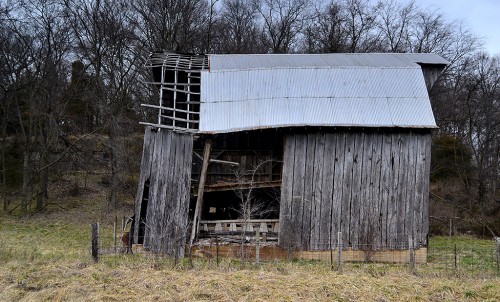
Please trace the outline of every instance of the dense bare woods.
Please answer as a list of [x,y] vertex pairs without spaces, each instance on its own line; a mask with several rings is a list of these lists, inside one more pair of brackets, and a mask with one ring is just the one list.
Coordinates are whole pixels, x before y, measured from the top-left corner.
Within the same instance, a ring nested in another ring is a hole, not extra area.
[[[434,158],[434,181],[452,181],[459,188],[451,192],[436,192],[436,198],[467,210],[473,220],[485,221],[489,228],[499,230],[498,221],[483,218],[497,216],[500,207],[498,191],[500,111],[499,106],[500,90],[499,57],[482,52],[480,33],[473,33],[458,20],[448,20],[438,11],[429,11],[415,1],[321,0],[316,1],[294,0],[144,0],[122,1],[96,0],[29,0],[17,2],[9,1],[0,3],[0,88],[1,170],[3,207],[7,212],[18,206],[23,213],[43,210],[50,198],[48,183],[64,168],[56,163],[61,160],[71,161],[74,148],[92,134],[104,134],[107,138],[103,143],[105,172],[109,175],[109,204],[114,207],[118,201],[117,193],[126,187],[126,174],[135,169],[130,154],[139,159],[124,143],[123,137],[133,132],[143,115],[139,103],[155,101],[155,92],[141,81],[149,77],[142,67],[149,53],[161,49],[180,52],[209,53],[313,53],[338,52],[434,52],[448,59],[451,64],[430,93],[439,129],[435,134],[435,148],[451,148],[451,152],[437,152]],[[451,161],[456,169],[448,169],[450,173],[440,173],[439,162]],[[92,150],[80,148],[84,155]]]

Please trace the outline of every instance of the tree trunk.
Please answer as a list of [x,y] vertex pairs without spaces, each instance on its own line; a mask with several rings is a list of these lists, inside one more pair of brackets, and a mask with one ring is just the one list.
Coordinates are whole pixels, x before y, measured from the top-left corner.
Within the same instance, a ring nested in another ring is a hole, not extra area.
[[28,192],[29,186],[28,188],[28,183],[30,178],[29,167],[29,158],[30,156],[28,148],[24,151],[23,162],[23,179],[22,194],[21,207],[21,211],[22,215],[26,215],[27,213],[27,208],[29,196]]
[[6,180],[6,175],[5,156],[5,131],[3,134],[1,151],[2,165],[2,191],[3,209],[6,213],[8,209],[7,191]]
[[110,135],[110,145],[111,173],[111,184],[110,201],[110,205],[113,209],[116,208],[117,202],[117,189],[118,179],[117,168],[116,149],[117,151],[116,144],[116,140],[114,131],[113,126],[111,126]]
[[[45,202],[48,197],[48,168],[47,168],[39,172],[39,186],[36,203],[36,210],[39,211],[43,210],[45,206]],[[47,153],[46,151],[41,154],[39,167],[45,167],[48,161],[47,160]]]

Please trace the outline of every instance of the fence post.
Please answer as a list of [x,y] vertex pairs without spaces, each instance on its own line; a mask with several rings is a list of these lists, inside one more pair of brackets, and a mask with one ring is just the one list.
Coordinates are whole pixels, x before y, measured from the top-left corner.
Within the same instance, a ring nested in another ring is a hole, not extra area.
[[338,249],[338,270],[339,272],[343,269],[341,269],[342,251],[342,233],[340,232],[338,232],[338,245],[337,243]]
[[500,237],[494,237],[496,250],[496,255],[497,269],[499,273],[500,271]]
[[449,221],[449,237],[453,236],[452,235],[452,218],[450,218]]
[[333,259],[333,242],[332,244],[331,239],[329,243],[330,257],[330,262],[332,272],[334,270]]
[[409,249],[409,259],[410,271],[412,274],[415,273],[415,256],[414,252],[413,241],[411,236],[408,237]]
[[118,252],[117,251],[117,217],[115,214],[115,220],[113,226],[113,235],[114,249],[114,253]]
[[[122,217],[121,226],[121,243],[122,241],[121,245],[122,249],[124,247],[123,236],[124,238],[125,222],[125,216]],[[134,234],[129,234],[129,236],[132,235]]]
[[92,257],[96,263],[99,261],[99,223],[93,223],[92,226]]
[[454,244],[454,267],[456,273],[457,271],[457,246],[458,245]]
[[256,230],[256,236],[256,264],[259,264],[260,262],[260,225]]
[[218,268],[219,266],[219,244],[218,235],[216,235],[216,262]]

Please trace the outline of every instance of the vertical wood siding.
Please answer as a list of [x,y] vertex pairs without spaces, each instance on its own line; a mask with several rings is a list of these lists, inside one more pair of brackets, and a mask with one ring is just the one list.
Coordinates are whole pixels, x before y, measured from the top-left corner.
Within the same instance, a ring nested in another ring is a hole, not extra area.
[[329,133],[318,132],[289,134],[285,138],[280,216],[280,228],[279,244],[286,248],[305,250],[325,250],[336,247],[338,231],[342,232],[342,240],[344,248],[361,249],[400,249],[408,247],[408,237],[412,236],[414,246],[427,245],[428,219],[428,201],[431,134],[427,131],[402,130],[398,131],[349,131]]
[[[167,254],[172,256],[183,257],[186,238],[186,231],[188,227],[188,214],[189,206],[193,140],[190,135],[177,133],[172,131],[163,129],[159,132],[152,131],[148,126],[145,134],[140,178],[135,210],[137,221],[140,214],[142,204],[144,183],[149,179],[150,183],[146,219],[146,225],[144,241],[144,246],[154,252]],[[134,231],[134,237],[137,241],[138,232],[136,227]]]

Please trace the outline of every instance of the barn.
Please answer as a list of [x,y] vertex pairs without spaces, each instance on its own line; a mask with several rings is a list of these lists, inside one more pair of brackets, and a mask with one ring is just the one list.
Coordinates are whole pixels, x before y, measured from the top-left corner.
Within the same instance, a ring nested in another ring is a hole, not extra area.
[[199,55],[158,52],[152,54],[146,67],[152,71],[152,82],[158,90],[158,104],[142,104],[147,113],[141,170],[135,206],[135,226],[132,239],[152,251],[182,257],[187,243],[191,243],[208,234],[227,235],[259,231],[276,238],[278,246],[293,251],[326,251],[340,246],[349,250],[403,250],[410,247],[427,247],[431,131],[436,128],[428,92],[448,62],[435,54],[271,54]]

